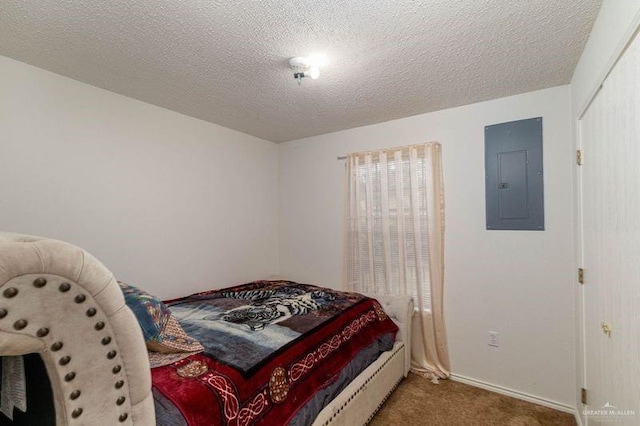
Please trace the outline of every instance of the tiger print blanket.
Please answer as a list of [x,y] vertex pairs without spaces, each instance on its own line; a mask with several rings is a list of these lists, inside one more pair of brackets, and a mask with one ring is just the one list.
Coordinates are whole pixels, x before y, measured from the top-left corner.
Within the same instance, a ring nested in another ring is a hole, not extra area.
[[329,388],[338,378],[342,370],[362,349],[375,346],[376,356],[391,347],[398,328],[387,316],[377,301],[356,293],[349,293],[286,281],[259,281],[235,287],[200,293],[166,303],[187,333],[199,340],[206,351],[166,366],[152,369],[155,396],[176,406],[165,411],[179,411],[182,420],[171,419],[171,424],[218,425],[287,424],[318,390]]

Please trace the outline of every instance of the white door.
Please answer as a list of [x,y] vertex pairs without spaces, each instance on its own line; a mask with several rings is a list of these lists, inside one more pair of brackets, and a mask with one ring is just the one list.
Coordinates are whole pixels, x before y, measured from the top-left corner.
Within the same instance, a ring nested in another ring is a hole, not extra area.
[[585,271],[583,288],[585,356],[585,382],[588,393],[588,405],[577,409],[587,410],[585,417],[587,425],[603,424],[640,425],[640,37],[636,36],[605,81],[601,89],[581,119],[579,129],[583,163],[579,171],[582,194],[582,265]]

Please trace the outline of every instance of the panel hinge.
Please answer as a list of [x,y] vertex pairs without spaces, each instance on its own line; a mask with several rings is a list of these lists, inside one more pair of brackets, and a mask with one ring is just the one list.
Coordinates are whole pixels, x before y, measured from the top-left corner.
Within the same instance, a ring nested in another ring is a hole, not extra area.
[[577,150],[576,153],[576,161],[577,165],[582,165],[582,154],[581,150]]
[[582,268],[578,268],[578,281],[580,284],[584,284],[584,269]]
[[585,405],[589,404],[588,403],[587,396],[587,391],[585,388],[581,388],[581,403]]

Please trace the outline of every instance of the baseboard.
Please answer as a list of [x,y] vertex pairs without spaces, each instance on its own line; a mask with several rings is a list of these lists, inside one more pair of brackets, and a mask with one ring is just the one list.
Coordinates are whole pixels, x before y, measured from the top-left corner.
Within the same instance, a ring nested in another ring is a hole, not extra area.
[[489,383],[475,379],[470,378],[454,374],[451,374],[450,379],[456,381],[484,389],[501,394],[537,404],[564,412],[570,413],[576,417],[579,425],[580,425],[580,420],[575,408],[558,402],[542,398],[525,393]]

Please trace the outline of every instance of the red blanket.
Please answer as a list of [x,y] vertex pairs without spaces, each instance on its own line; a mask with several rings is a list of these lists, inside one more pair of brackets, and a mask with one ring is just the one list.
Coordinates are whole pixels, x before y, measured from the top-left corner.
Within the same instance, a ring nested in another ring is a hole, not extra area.
[[[176,406],[190,425],[221,425],[286,424],[315,393],[335,381],[341,370],[358,352],[386,334],[397,332],[397,327],[387,316],[377,301],[355,293],[345,293],[313,286],[281,281],[271,282],[262,281],[228,289],[198,294],[168,303],[187,332],[193,335],[197,325],[201,328],[203,318],[215,325],[208,329],[210,338],[204,340],[205,352],[167,366],[152,369],[153,386]],[[283,330],[282,345],[268,338],[276,330]],[[251,339],[257,342],[255,349],[247,347]],[[224,347],[231,348],[231,355],[220,352]],[[231,330],[228,336],[221,334],[225,326]],[[197,315],[203,310],[208,310],[206,315]],[[259,360],[254,358],[256,353],[261,353]]]

